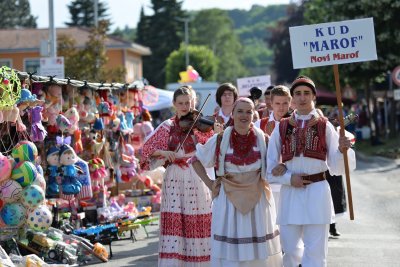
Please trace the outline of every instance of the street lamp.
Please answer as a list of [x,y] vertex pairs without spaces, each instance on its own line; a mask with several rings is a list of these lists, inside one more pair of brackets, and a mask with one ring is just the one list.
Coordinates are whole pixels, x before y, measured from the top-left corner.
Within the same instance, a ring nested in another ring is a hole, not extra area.
[[188,49],[189,43],[189,23],[190,19],[188,18],[176,18],[177,21],[184,22],[185,41],[185,60],[186,68],[189,64],[189,53]]

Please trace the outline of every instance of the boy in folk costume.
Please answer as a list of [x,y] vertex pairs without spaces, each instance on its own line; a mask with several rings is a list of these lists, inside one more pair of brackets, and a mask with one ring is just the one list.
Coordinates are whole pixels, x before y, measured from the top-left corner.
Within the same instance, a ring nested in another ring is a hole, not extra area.
[[237,100],[238,96],[238,91],[236,87],[232,84],[230,83],[222,83],[218,88],[216,92],[216,101],[219,107],[220,107],[218,111],[214,113],[214,117],[216,122],[220,123],[227,126],[231,126],[233,123],[233,119],[231,118],[233,107],[234,102]]
[[[275,128],[279,127],[279,123],[282,118],[287,115],[292,99],[289,88],[283,85],[277,85],[270,91],[271,97],[271,103],[272,111],[269,116],[257,121],[254,125],[259,128],[264,132],[266,136],[267,141]],[[275,201],[276,207],[277,208],[279,204],[279,197],[281,185],[278,183],[271,183],[270,185],[272,190]],[[274,175],[282,175],[286,169],[283,165],[279,165],[273,172]]]
[[[314,82],[306,76],[300,76],[292,84],[290,90],[296,109],[290,118],[282,119],[279,125],[273,132],[269,141],[267,156],[267,173],[269,181],[282,184],[276,224],[280,225],[281,241],[285,253],[283,259],[285,267],[298,267],[300,263],[304,267],[322,267],[327,265],[328,239],[328,228],[334,217],[334,212],[329,185],[325,178],[324,172],[329,169],[330,173],[334,175],[340,175],[344,173],[343,152],[348,150],[349,165],[351,170],[355,168],[355,152],[350,149],[351,143],[349,137],[340,137],[332,125],[327,123],[327,119],[319,115],[314,107],[314,101],[316,97],[316,88]],[[287,171],[281,176],[274,176],[271,171],[282,162],[286,165]]]

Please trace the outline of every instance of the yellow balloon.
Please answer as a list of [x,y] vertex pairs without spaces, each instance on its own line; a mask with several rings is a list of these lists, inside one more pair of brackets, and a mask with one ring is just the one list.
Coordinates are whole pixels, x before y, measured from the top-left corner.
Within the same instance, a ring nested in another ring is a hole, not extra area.
[[179,73],[181,79],[178,81],[181,83],[185,83],[190,82],[190,80],[189,75],[187,71],[183,71]]

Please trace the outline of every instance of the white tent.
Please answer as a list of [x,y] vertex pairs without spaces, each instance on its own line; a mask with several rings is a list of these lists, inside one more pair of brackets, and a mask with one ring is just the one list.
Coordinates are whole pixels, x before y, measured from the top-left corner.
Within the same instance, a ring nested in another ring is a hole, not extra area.
[[150,111],[155,111],[164,109],[169,108],[173,106],[172,102],[173,100],[173,93],[174,92],[156,88],[152,87],[154,88],[152,88],[148,90],[144,90],[143,100],[144,104],[143,107]]

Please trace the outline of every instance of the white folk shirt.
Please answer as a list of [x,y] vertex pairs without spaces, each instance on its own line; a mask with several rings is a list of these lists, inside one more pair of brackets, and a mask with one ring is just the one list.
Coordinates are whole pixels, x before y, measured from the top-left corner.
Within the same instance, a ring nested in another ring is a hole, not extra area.
[[[268,144],[267,161],[267,178],[270,183],[278,183],[282,184],[280,195],[281,200],[279,204],[277,218],[277,224],[284,225],[292,224],[296,225],[311,224],[329,224],[333,222],[334,216],[334,212],[329,185],[326,180],[308,185],[304,188],[294,188],[290,184],[292,174],[301,174],[308,175],[323,172],[329,169],[331,175],[342,175],[345,173],[343,157],[342,153],[338,149],[338,140],[339,136],[332,124],[327,123],[326,129],[327,161],[306,157],[301,154],[286,162],[287,172],[282,176],[273,176],[271,172],[281,161],[281,141],[279,127],[275,127]],[[353,150],[347,150],[350,170],[355,170],[355,154]],[[314,110],[307,115],[301,115],[295,114],[296,120],[310,120],[312,115],[317,116],[317,112]]]
[[[272,191],[278,193],[280,192],[281,186],[280,184],[275,182],[275,183],[270,182],[270,186]],[[272,111],[269,116],[268,122],[273,121],[275,122],[275,126],[274,129],[277,128],[279,128],[279,122],[281,121],[276,120],[274,116],[274,112]],[[260,128],[261,126],[261,119],[258,119],[254,124],[255,127]],[[275,204],[278,205],[277,200]],[[263,128],[262,130],[264,130]]]
[[220,108],[219,111],[218,116],[222,117],[224,120],[224,124],[226,124],[229,120],[231,116],[230,114],[227,116],[226,117],[222,111],[222,108]]

